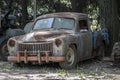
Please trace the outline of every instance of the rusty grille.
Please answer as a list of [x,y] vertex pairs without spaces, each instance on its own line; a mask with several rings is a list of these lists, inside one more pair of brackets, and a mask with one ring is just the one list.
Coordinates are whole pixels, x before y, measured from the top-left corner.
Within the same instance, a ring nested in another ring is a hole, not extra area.
[[23,52],[26,51],[30,53],[34,53],[45,52],[52,52],[53,48],[53,47],[52,43],[48,42],[43,42],[39,43],[20,43],[18,49],[19,52]]

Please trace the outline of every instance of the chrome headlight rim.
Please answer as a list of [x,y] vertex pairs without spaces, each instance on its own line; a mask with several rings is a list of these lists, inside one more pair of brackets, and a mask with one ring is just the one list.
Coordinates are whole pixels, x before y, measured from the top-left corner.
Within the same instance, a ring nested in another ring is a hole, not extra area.
[[55,44],[58,48],[59,47],[63,45],[63,40],[59,38],[55,39]]
[[15,47],[16,43],[16,40],[14,39],[9,39],[7,43],[7,46],[11,47]]

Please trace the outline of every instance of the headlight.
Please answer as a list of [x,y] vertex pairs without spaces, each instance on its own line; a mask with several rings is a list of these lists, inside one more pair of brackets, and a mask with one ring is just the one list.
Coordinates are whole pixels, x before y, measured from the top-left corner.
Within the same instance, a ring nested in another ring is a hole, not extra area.
[[56,39],[55,42],[56,46],[58,47],[62,44],[62,40],[60,39]]
[[15,40],[11,39],[8,41],[8,46],[13,47],[15,46]]

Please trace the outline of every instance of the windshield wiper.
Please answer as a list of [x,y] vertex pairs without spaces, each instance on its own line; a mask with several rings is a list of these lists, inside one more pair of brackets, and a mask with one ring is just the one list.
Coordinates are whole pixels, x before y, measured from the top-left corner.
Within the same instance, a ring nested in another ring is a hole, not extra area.
[[52,28],[42,28],[42,29],[39,30],[46,30],[47,29],[47,30]]
[[36,31],[41,30],[50,30],[52,28],[44,28],[40,29],[32,29]]
[[69,28],[55,28],[59,30],[61,29],[70,30]]

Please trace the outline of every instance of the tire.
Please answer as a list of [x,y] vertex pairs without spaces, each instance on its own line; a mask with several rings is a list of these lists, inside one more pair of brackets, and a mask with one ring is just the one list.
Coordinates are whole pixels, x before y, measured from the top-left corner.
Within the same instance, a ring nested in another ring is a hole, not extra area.
[[103,60],[103,59],[105,55],[105,48],[104,44],[102,44],[99,49],[98,52],[98,58],[99,60]]
[[7,41],[6,41],[2,43],[0,47],[0,51],[1,51],[0,55],[0,59],[6,61],[7,61],[7,58],[9,54],[7,46]]
[[75,46],[74,47],[73,45],[69,47],[66,54],[65,55],[65,61],[64,62],[60,62],[59,64],[61,68],[66,69],[74,69],[76,67],[77,61],[77,52]]
[[120,65],[120,43],[116,43],[113,47],[113,48],[112,52],[111,57],[113,61],[113,64],[116,65]]

